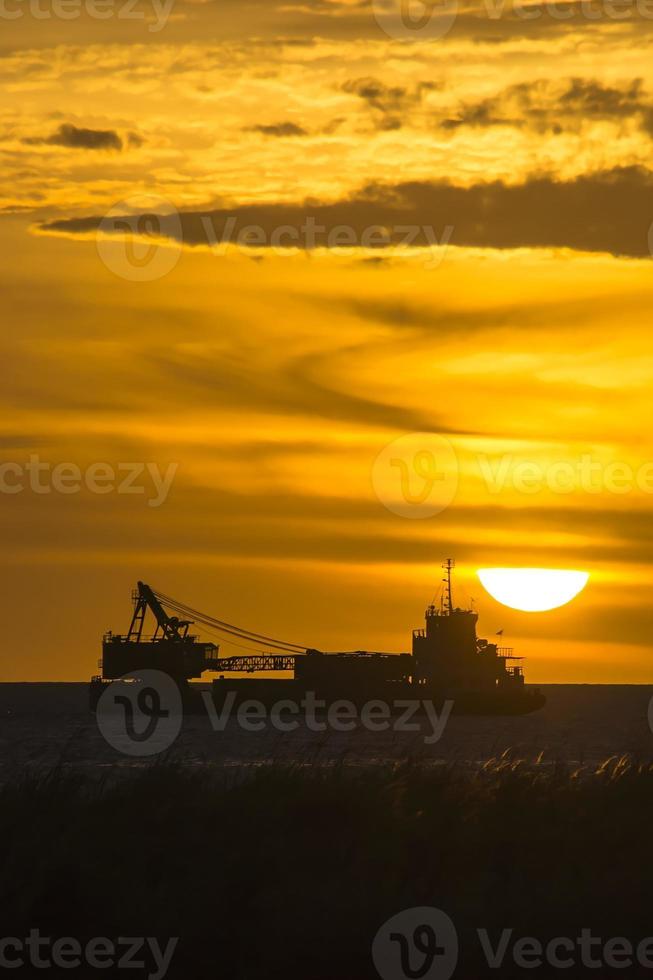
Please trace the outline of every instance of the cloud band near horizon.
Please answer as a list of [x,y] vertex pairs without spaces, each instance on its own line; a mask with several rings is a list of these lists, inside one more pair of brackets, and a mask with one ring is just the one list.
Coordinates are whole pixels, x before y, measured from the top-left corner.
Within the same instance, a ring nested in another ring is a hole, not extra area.
[[[501,181],[461,186],[448,182],[405,182],[392,185],[370,184],[354,195],[331,203],[318,202],[257,204],[169,213],[119,214],[114,206],[109,224],[103,215],[63,218],[38,224],[37,231],[75,236],[101,231],[160,236],[189,246],[214,246],[232,243],[255,247],[304,248],[362,246],[381,249],[402,244],[428,248],[441,242],[444,228],[452,229],[446,243],[456,246],[502,249],[529,248],[563,248],[581,252],[600,252],[622,257],[643,258],[650,257],[649,232],[653,219],[653,171],[640,167],[620,167],[563,181],[539,175],[514,186]],[[303,237],[296,233],[308,224],[311,232]],[[385,229],[385,234],[369,234],[374,229]],[[258,237],[246,229],[260,229]]]

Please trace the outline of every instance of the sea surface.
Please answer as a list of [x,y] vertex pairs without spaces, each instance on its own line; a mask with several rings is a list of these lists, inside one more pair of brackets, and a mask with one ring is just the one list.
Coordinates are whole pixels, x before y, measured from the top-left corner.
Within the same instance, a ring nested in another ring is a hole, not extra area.
[[423,718],[420,731],[370,731],[359,726],[352,732],[312,731],[303,722],[294,732],[282,733],[267,723],[262,731],[245,731],[233,717],[222,732],[214,730],[207,714],[185,717],[178,737],[160,753],[148,756],[128,755],[107,742],[88,706],[87,684],[0,684],[0,783],[30,772],[40,773],[58,768],[97,773],[173,761],[187,766],[246,767],[270,764],[329,765],[374,766],[412,759],[431,764],[456,762],[475,767],[500,756],[543,763],[594,766],[610,757],[628,755],[640,761],[653,761],[653,736],[648,718],[653,686],[569,685],[539,686],[547,698],[547,705],[538,712],[522,717],[451,716],[437,742],[427,742],[433,727]]

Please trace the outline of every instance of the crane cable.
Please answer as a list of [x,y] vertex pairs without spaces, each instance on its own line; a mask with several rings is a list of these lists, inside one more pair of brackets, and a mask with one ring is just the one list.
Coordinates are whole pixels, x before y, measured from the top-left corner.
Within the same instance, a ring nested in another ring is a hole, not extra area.
[[286,653],[294,653],[305,652],[306,648],[287,645],[281,641],[265,638],[259,639],[258,636],[253,636],[246,632],[238,629],[230,629],[223,626],[216,625],[212,618],[197,615],[188,609],[180,609],[177,607],[172,607],[176,611],[181,612],[185,615],[189,614],[194,616],[193,621],[201,623],[205,628],[209,628],[220,633],[224,633],[263,647],[272,647]]
[[256,644],[263,647],[272,647],[286,653],[292,653],[305,652],[306,647],[292,647],[283,643],[268,639],[259,638],[239,629],[231,629],[221,625],[216,625],[215,621],[210,617],[199,615],[189,608],[185,607],[174,606],[168,603],[174,611],[179,612],[183,615],[191,615],[194,622],[199,622],[207,628]]
[[192,616],[197,621],[220,632],[225,633],[243,640],[263,646],[270,646],[289,653],[304,652],[309,647],[273,638],[247,630],[215,618],[201,612],[162,593],[153,590],[157,599],[177,612],[186,615]]

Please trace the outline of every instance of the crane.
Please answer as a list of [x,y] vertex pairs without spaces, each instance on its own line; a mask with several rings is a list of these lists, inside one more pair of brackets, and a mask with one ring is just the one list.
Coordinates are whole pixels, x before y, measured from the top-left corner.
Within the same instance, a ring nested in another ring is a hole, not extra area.
[[180,641],[186,638],[192,621],[169,616],[165,611],[156,595],[149,585],[138,580],[136,591],[132,595],[135,606],[131,624],[127,638],[128,642],[141,643],[145,618],[148,606],[158,623],[153,638],[174,641]]
[[[296,671],[298,663],[324,654],[313,648],[248,630],[206,614],[157,591],[142,581],[138,581],[137,588],[132,594],[134,610],[128,632],[124,635],[106,633],[103,640],[102,676],[96,679],[100,682],[118,679],[133,671],[149,669],[164,670],[182,684],[200,677],[208,670],[231,673],[279,672]],[[199,638],[188,631],[196,622],[223,637],[226,643],[252,650],[251,654],[225,657],[219,656],[219,644],[199,642]],[[335,655],[343,662],[395,658],[391,655],[357,651]],[[157,626],[151,636],[145,636],[144,630],[148,609],[153,616]],[[179,615],[170,615],[168,608]]]

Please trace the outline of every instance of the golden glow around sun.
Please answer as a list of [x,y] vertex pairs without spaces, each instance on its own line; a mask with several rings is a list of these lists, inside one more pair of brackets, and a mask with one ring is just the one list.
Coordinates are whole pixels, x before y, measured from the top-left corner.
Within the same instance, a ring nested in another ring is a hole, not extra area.
[[584,589],[589,579],[589,572],[536,568],[488,568],[478,570],[477,574],[486,591],[499,602],[511,608],[528,612],[540,612],[555,609],[571,601]]

